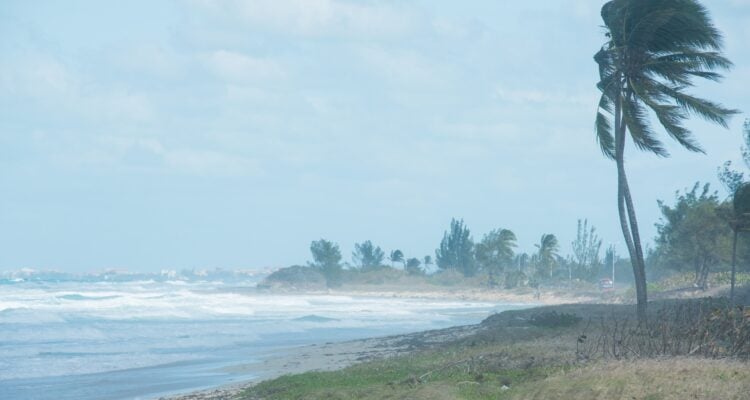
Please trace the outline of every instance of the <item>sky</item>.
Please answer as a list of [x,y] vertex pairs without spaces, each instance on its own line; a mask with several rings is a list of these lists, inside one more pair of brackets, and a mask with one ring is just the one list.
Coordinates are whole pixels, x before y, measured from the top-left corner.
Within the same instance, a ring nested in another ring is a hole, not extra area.
[[[601,0],[502,1],[397,1],[307,0],[108,2],[97,1],[5,0],[0,7],[0,270],[35,268],[79,272],[118,268],[147,272],[168,268],[252,268],[279,267],[308,261],[310,241],[324,237],[339,244],[347,262],[355,242],[371,240],[385,250],[402,249],[407,257],[432,255],[452,218],[463,218],[477,241],[491,229],[508,228],[518,234],[519,251],[532,251],[543,233],[557,234],[563,253],[569,253],[578,218],[587,218],[605,242],[624,251],[617,218],[615,165],[601,156],[592,128],[598,99],[597,72],[592,56],[605,40],[599,14]],[[675,192],[702,181],[720,190],[715,171],[726,160],[740,161],[741,125],[747,113],[733,119],[729,130],[698,120],[689,123],[708,155],[689,153],[668,142],[671,158],[663,159],[628,148],[627,167],[644,239],[652,241],[659,215],[656,199],[673,200]],[[721,84],[701,84],[693,92],[737,109],[750,111],[750,0],[705,1],[726,41],[726,54],[736,65]]]

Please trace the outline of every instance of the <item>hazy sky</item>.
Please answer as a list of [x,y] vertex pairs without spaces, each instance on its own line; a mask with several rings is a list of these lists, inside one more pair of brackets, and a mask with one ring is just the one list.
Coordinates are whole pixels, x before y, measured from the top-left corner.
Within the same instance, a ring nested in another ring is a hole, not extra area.
[[[2,1],[0,7],[0,269],[31,267],[84,271],[115,267],[146,271],[164,268],[281,266],[308,261],[309,241],[323,237],[338,242],[348,261],[354,242],[370,239],[388,251],[399,247],[409,256],[432,255],[452,217],[464,218],[477,240],[492,228],[510,228],[517,233],[521,250],[532,250],[542,233],[555,233],[568,253],[578,218],[589,218],[606,242],[621,243],[616,209],[614,164],[601,156],[593,134],[597,73],[592,56],[604,40],[599,14],[601,0],[516,1],[328,1],[324,0],[204,1]],[[655,203],[700,180],[715,183],[716,168],[727,159],[738,160],[743,114],[733,120],[730,131],[699,121],[690,124],[709,155],[690,154],[671,145],[672,158],[661,159],[629,149],[628,166],[644,238],[652,239],[659,213]],[[737,66],[722,84],[706,84],[696,92],[733,107],[750,112],[750,0],[705,1],[726,38],[726,52]]]

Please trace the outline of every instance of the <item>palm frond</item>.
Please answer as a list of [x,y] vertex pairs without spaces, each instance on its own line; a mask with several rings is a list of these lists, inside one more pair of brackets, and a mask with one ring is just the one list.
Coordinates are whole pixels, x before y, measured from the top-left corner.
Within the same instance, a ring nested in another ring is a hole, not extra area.
[[639,101],[631,96],[629,96],[622,102],[623,120],[629,131],[634,143],[638,149],[651,152],[660,157],[668,157],[669,155],[662,143],[658,140],[648,121],[648,114]]
[[661,85],[657,84],[662,92],[673,99],[677,105],[683,108],[692,114],[700,117],[708,121],[716,123],[728,129],[728,121],[732,115],[739,113],[739,110],[729,109],[717,103],[690,95],[683,92],[681,87],[671,87],[667,85]]

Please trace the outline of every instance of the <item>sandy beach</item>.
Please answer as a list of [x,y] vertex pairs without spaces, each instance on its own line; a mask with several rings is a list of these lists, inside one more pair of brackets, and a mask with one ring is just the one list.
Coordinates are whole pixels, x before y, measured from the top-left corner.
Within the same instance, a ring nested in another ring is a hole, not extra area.
[[[434,346],[476,333],[482,326],[478,324],[400,335],[341,342],[318,344],[287,349],[286,351],[263,355],[260,362],[233,366],[233,370],[255,375],[256,378],[240,383],[208,390],[157,398],[161,400],[227,400],[243,389],[259,382],[284,375],[313,371],[337,370],[359,362],[399,355]],[[399,298],[524,304],[533,305],[551,305],[592,302],[594,300],[601,302],[601,298],[589,293],[575,295],[561,291],[549,289],[541,291],[538,298],[534,290],[510,291],[469,288],[442,290],[427,288],[405,291],[395,287],[378,287],[375,291],[371,286],[357,287],[349,286],[339,290],[303,291],[274,290],[273,293],[290,293],[310,295],[328,295],[379,298]]]
[[262,381],[289,374],[295,374],[310,371],[326,371],[340,369],[359,362],[395,356],[425,349],[468,336],[477,332],[482,326],[478,324],[415,333],[334,343],[326,343],[292,348],[280,353],[266,355],[261,362],[234,366],[230,368],[255,374],[258,378],[240,383],[208,390],[157,398],[161,400],[228,400],[245,388]]

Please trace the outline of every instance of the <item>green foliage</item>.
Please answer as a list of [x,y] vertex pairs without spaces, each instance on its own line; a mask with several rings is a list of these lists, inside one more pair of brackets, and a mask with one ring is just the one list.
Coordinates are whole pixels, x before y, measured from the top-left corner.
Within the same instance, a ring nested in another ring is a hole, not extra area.
[[527,278],[523,272],[516,270],[510,270],[505,273],[504,286],[507,289],[512,289],[521,286]]
[[445,232],[439,248],[436,251],[436,260],[437,266],[441,269],[454,269],[459,271],[465,276],[473,276],[476,272],[476,266],[474,258],[474,242],[470,235],[469,229],[464,225],[463,220],[452,219],[449,233]]
[[562,312],[558,312],[553,310],[554,311],[548,311],[537,313],[531,316],[528,322],[532,325],[540,327],[553,328],[569,327],[578,324],[582,318],[574,314]]
[[406,272],[410,275],[420,275],[424,273],[420,266],[421,266],[421,261],[417,258],[410,258],[406,261],[405,268]]
[[695,278],[695,284],[701,287],[706,287],[709,271],[721,265],[726,265],[731,255],[731,243],[732,233],[727,221],[722,215],[720,210],[727,207],[727,203],[720,203],[717,192],[711,192],[708,183],[701,188],[697,182],[691,190],[676,194],[676,200],[674,206],[668,206],[662,201],[658,202],[662,215],[660,222],[656,224],[657,230],[653,260],[656,266],[680,271],[693,270]]
[[480,270],[485,271],[489,274],[491,286],[495,284],[494,277],[500,276],[506,267],[512,265],[514,254],[514,249],[516,246],[516,237],[514,233],[507,229],[496,229],[485,235],[482,240],[475,246],[475,256],[477,265]]
[[552,272],[558,263],[558,258],[559,242],[554,234],[543,234],[540,240],[540,243],[535,245],[538,250],[532,260],[536,268],[536,278],[543,280],[548,279],[551,277]]
[[285,286],[290,286],[298,289],[305,288],[315,289],[324,287],[326,284],[326,280],[322,273],[313,267],[296,265],[276,270],[264,279],[263,283],[258,286],[262,287]]
[[[740,187],[745,181],[745,173],[737,171],[732,168],[732,161],[726,161],[718,171],[718,179],[723,184],[730,194],[735,194]],[[741,155],[746,168],[750,168],[750,119],[746,119],[743,126],[743,139],[744,143],[741,147]]]
[[645,264],[632,196],[625,172],[624,152],[628,136],[639,150],[650,152],[662,157],[669,155],[650,123],[654,117],[669,136],[689,151],[704,152],[684,123],[692,115],[728,128],[728,119],[739,111],[726,108],[717,103],[690,95],[685,91],[693,86],[695,77],[718,81],[723,77],[716,70],[728,70],[732,64],[722,53],[722,36],[714,26],[705,7],[697,0],[610,0],[603,5],[601,12],[607,41],[593,57],[599,68],[598,88],[601,92],[595,124],[596,136],[603,154],[616,161],[618,185],[617,201],[620,220],[633,267],[637,292],[638,314],[641,320],[646,318],[647,297]]
[[352,254],[352,258],[355,264],[362,269],[365,270],[376,268],[382,265],[385,258],[385,255],[381,248],[374,246],[370,240],[368,240],[361,243],[357,243],[354,245],[355,249]]
[[311,242],[310,250],[313,258],[311,265],[320,271],[325,277],[329,288],[341,285],[341,274],[342,268],[340,263],[342,258],[338,245],[324,239]]
[[423,259],[423,263],[426,269],[427,269],[432,265],[434,264],[432,257],[429,255],[425,255]]
[[[734,218],[742,220],[745,222],[750,216],[750,183],[745,183],[738,186],[732,198],[732,203],[734,214]],[[746,225],[745,223],[740,225]]]
[[392,266],[397,262],[404,263],[405,260],[404,255],[402,251],[397,249],[391,252],[389,258],[390,263],[391,262]]
[[579,219],[577,223],[577,234],[576,238],[571,244],[574,260],[571,266],[573,269],[573,277],[583,280],[590,281],[595,280],[601,267],[601,261],[599,257],[602,241],[596,233],[596,229],[593,225],[589,227],[587,219],[584,219],[583,222]]
[[683,123],[692,114],[726,127],[729,117],[738,112],[710,101],[698,98],[685,93],[685,89],[693,87],[695,77],[718,81],[723,77],[715,70],[728,70],[733,64],[720,53],[723,46],[721,34],[714,26],[706,9],[696,0],[611,0],[604,4],[601,12],[607,33],[608,41],[595,56],[600,72],[598,87],[602,92],[597,119],[597,137],[604,154],[611,158],[615,157],[615,140],[612,130],[613,104],[622,99],[622,119],[637,148],[667,157],[667,151],[652,129],[647,109],[651,110],[668,135],[690,151],[704,152]]

